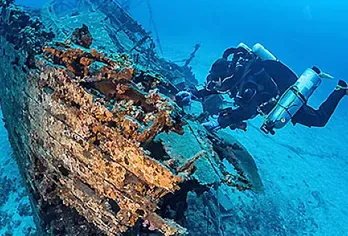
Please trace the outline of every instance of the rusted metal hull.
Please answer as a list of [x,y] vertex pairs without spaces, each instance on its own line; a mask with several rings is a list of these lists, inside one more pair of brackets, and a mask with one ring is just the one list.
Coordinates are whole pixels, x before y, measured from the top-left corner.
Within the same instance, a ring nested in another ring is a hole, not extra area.
[[[168,218],[163,209],[172,207],[166,200],[170,196],[185,195],[195,189],[203,190],[222,184],[242,191],[248,189],[260,190],[262,185],[258,178],[256,167],[251,172],[237,161],[248,153],[242,147],[211,134],[192,118],[187,118],[180,108],[170,98],[176,90],[170,79],[184,75],[186,69],[172,72],[166,77],[143,67],[144,60],[159,65],[162,70],[169,64],[158,57],[140,53],[141,60],[135,61],[132,54],[104,53],[95,49],[88,49],[89,45],[80,45],[78,40],[69,40],[54,39],[52,33],[60,31],[47,32],[41,23],[32,19],[27,13],[11,4],[7,6],[2,0],[1,37],[0,94],[5,123],[14,152],[30,191],[38,225],[42,227],[42,233],[57,235],[93,235],[97,234],[116,235],[126,232],[132,235],[142,232],[149,234],[156,232],[166,235],[181,235],[187,233],[183,218],[185,209],[173,208],[174,216]],[[223,163],[224,158],[233,164],[236,171],[232,174]],[[144,49],[143,45],[133,44],[132,48]],[[75,36],[86,30],[80,29]],[[181,197],[180,201],[187,201]]]

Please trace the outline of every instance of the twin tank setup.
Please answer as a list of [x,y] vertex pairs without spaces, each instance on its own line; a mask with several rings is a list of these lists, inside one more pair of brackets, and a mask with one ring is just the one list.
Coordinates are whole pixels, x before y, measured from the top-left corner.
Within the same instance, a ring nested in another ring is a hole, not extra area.
[[[307,101],[309,98],[318,87],[321,84],[322,78],[332,78],[329,74],[323,73],[317,68],[307,68],[293,86],[291,86],[277,101],[277,103],[271,111],[266,117],[260,129],[267,134],[270,133],[275,134],[274,129],[279,129],[284,127],[292,118]],[[263,61],[269,60],[278,61],[276,57],[264,47],[260,44],[255,44],[251,50],[246,44],[241,43],[237,47],[242,47],[253,53]]]

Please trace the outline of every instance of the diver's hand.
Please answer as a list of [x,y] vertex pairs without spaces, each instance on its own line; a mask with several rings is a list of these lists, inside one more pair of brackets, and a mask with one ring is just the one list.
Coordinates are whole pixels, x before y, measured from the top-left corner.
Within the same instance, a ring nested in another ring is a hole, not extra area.
[[192,98],[192,94],[190,92],[186,91],[182,91],[178,92],[175,96],[175,99],[177,103],[180,107],[189,106],[191,102]]
[[229,126],[231,130],[234,130],[239,129],[245,131],[247,131],[247,123],[242,121],[243,122],[236,123]]
[[216,130],[221,128],[220,127],[220,126],[217,120],[213,120],[203,123],[202,124],[204,127],[210,131]]

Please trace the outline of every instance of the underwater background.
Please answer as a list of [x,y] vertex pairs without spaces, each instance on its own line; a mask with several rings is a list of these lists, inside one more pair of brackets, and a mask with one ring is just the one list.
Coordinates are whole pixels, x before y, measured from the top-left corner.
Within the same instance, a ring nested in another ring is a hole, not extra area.
[[[324,81],[308,103],[315,107],[320,105],[334,88],[338,79],[348,80],[346,73],[348,65],[347,53],[348,31],[348,2],[344,1],[303,0],[289,1],[263,0],[259,1],[253,0],[238,1],[222,0],[215,1],[201,0],[156,0],[136,1],[128,1],[130,13],[147,29],[160,41],[158,53],[167,59],[174,61],[179,61],[187,58],[196,43],[200,43],[201,47],[192,63],[193,69],[200,81],[204,81],[212,63],[221,56],[224,50],[241,42],[251,45],[260,42],[298,74],[315,64],[336,78],[332,81]],[[251,215],[249,221],[238,221],[238,217],[225,219],[236,221],[235,227],[251,235],[269,235],[267,229],[263,222],[269,222],[273,216],[276,226],[292,229],[278,235],[348,235],[348,189],[346,185],[348,180],[348,154],[347,150],[348,130],[348,98],[344,98],[340,104],[327,126],[323,128],[310,128],[289,125],[274,136],[266,136],[259,129],[263,119],[257,118],[249,122],[249,132],[231,131],[246,147],[254,157],[266,190],[249,202],[250,198],[239,198],[240,204],[254,209],[242,213]],[[11,149],[7,141],[6,129],[1,124],[0,169],[0,235],[29,235],[34,230],[28,199],[20,181],[20,176],[15,163],[11,156]],[[39,8],[44,1],[21,0],[16,3]]]

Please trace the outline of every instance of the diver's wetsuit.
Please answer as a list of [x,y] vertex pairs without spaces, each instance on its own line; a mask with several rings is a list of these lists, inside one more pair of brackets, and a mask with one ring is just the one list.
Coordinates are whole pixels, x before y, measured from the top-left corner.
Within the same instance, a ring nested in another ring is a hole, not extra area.
[[[221,128],[225,128],[229,126],[252,118],[259,114],[259,108],[261,104],[268,104],[268,107],[264,113],[268,113],[273,108],[275,104],[268,103],[271,99],[281,95],[298,80],[297,76],[287,67],[279,61],[266,61],[256,60],[251,63],[247,70],[243,69],[243,78],[237,87],[237,91],[235,91],[236,85],[232,85],[231,89],[232,97],[234,97],[238,106],[240,106],[236,109],[227,109],[221,112],[218,119],[219,124]],[[292,119],[293,124],[298,123],[310,127],[312,126],[321,127],[325,126],[341,99],[345,96],[346,91],[342,90],[335,90],[320,107],[317,111],[306,104],[298,111]],[[342,86],[346,86],[345,82],[341,81],[340,82]],[[226,76],[230,76],[228,73]],[[204,93],[208,93],[206,90]]]
[[[299,123],[306,126],[310,127],[312,126],[319,127],[323,127],[326,125],[337,106],[342,98],[346,95],[346,91],[344,90],[334,90],[330,95],[326,100],[326,101],[322,103],[320,107],[316,110],[311,107],[307,105],[305,105],[296,113],[292,119],[292,123],[294,124]],[[340,81],[341,85],[342,86],[346,87],[347,86],[344,81]]]

